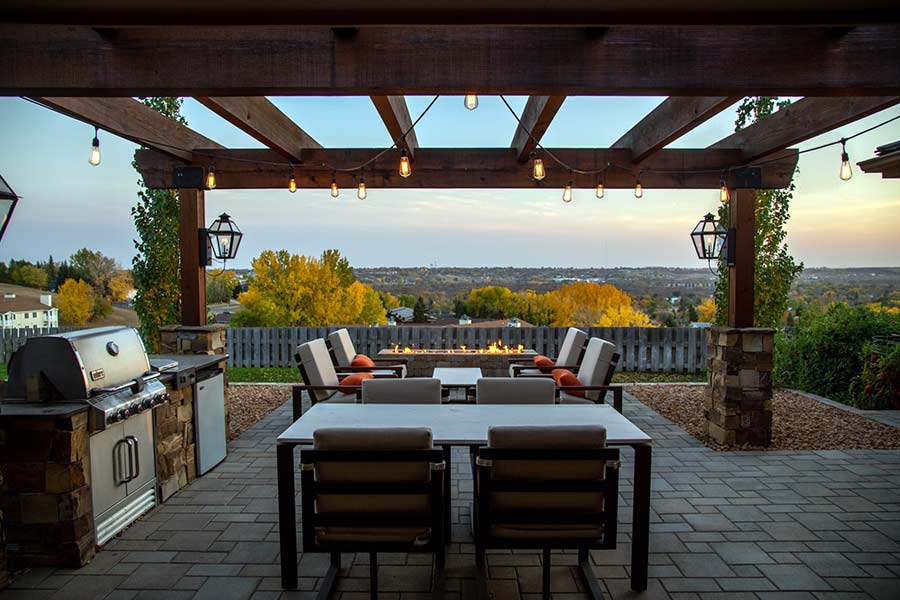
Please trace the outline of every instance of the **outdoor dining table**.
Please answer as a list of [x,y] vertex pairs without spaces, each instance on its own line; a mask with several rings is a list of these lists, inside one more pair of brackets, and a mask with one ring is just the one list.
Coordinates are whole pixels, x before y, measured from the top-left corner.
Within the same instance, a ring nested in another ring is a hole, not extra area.
[[329,427],[358,428],[405,427],[426,427],[432,430],[433,443],[444,448],[444,458],[449,460],[450,446],[482,446],[487,444],[488,429],[493,426],[581,425],[598,424],[607,427],[607,445],[633,447],[635,454],[633,484],[631,578],[631,588],[636,591],[646,590],[648,567],[651,459],[651,438],[609,405],[523,405],[433,404],[341,404],[317,403],[277,437],[277,476],[282,588],[295,589],[297,585],[297,547],[294,448],[299,445],[312,445],[315,430]]

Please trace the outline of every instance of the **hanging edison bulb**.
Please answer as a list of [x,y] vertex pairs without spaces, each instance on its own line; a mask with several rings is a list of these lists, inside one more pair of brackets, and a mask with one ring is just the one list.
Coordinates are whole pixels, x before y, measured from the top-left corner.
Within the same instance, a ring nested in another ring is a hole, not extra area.
[[99,144],[98,130],[95,126],[95,133],[92,141],[92,145],[89,156],[89,164],[93,166],[98,166],[101,161],[101,156]]
[[406,149],[401,149],[401,154],[399,168],[399,173],[401,177],[406,178],[410,176],[411,172],[411,167],[409,159],[407,153]]
[[469,110],[475,110],[478,106],[479,102],[478,101],[478,96],[475,94],[466,94],[464,99],[464,103],[465,107]]
[[729,191],[724,178],[720,181],[720,193],[719,198],[722,204],[726,204],[730,198]]
[[216,188],[216,178],[214,166],[211,165],[208,170],[206,181],[206,185],[207,189],[211,190]]
[[542,159],[536,157],[533,162],[533,178],[539,181],[544,179],[546,174],[544,165]]
[[335,177],[333,177],[330,187],[330,191],[331,197],[336,198],[339,196],[339,190],[337,182]]
[[358,199],[363,200],[367,199],[367,190],[365,182],[363,176],[360,176],[357,193]]
[[643,198],[643,189],[639,175],[635,182],[634,194],[635,198]]
[[294,194],[297,190],[297,183],[295,177],[292,175],[289,181],[288,188],[289,192]]
[[564,189],[562,198],[564,203],[570,203],[573,198],[573,181],[570,179],[568,183]]
[[844,181],[851,179],[852,175],[852,168],[849,160],[849,156],[846,150],[845,143],[846,145],[846,140],[842,139],[841,141],[842,149],[840,173],[840,179]]
[[596,198],[601,199],[604,197],[605,192],[604,187],[603,180],[601,179],[598,183],[596,187],[596,193],[595,191]]

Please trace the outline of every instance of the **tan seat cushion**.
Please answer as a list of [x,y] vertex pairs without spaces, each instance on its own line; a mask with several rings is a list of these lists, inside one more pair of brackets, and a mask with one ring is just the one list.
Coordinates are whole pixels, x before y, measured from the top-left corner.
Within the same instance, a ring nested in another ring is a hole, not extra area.
[[341,328],[328,334],[328,340],[331,346],[337,365],[341,367],[349,367],[357,354],[347,329]]
[[559,400],[559,404],[596,404],[593,400],[583,397],[571,394],[564,391],[560,391]]
[[[299,360],[307,375],[308,379],[307,384],[314,386],[337,386],[338,378],[330,357],[324,339],[316,339],[309,342],[299,345],[297,349]],[[322,401],[335,394],[335,390],[318,390],[313,393],[317,401]]]
[[539,378],[522,378],[491,377],[478,379],[476,383],[476,402],[480,404],[553,404],[555,400],[555,387],[552,380]]
[[544,524],[506,524],[491,527],[492,536],[506,538],[542,538],[553,539],[566,538],[589,539],[601,539],[604,528],[597,526],[583,526],[579,525],[571,526],[556,524],[552,525]]
[[408,527],[394,528],[330,527],[328,528],[316,528],[316,534],[317,542],[321,543],[334,542],[369,542],[402,543],[417,545],[423,545],[430,541],[431,533],[431,528],[414,528]]
[[403,379],[392,378],[388,379],[374,379],[363,382],[362,387],[362,403],[417,404],[441,404],[441,384],[439,380],[432,378],[409,378]]

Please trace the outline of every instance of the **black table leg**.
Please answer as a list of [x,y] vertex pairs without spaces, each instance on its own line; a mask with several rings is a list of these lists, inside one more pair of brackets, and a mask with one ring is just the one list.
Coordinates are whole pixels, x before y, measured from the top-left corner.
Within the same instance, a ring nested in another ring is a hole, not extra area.
[[277,476],[280,548],[282,589],[292,590],[297,588],[298,575],[297,568],[297,552],[294,465],[294,444],[278,443],[277,447]]
[[650,500],[650,489],[652,448],[650,444],[639,444],[634,446],[635,455],[633,501],[631,577],[631,589],[635,591],[642,591],[647,589],[649,542]]
[[452,533],[451,525],[452,519],[451,499],[452,491],[452,465],[451,454],[452,450],[450,445],[444,445],[442,448],[445,466],[444,477],[444,513],[445,535],[444,540],[445,544],[451,543]]

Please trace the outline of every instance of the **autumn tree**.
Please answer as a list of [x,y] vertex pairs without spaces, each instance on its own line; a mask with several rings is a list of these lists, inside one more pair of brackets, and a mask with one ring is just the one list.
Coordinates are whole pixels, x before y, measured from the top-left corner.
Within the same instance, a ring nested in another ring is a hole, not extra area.
[[233,297],[235,288],[239,285],[239,280],[233,271],[223,271],[219,273],[208,273],[206,284],[206,295],[208,304],[219,304],[229,302]]
[[128,295],[133,290],[133,281],[131,273],[125,270],[120,270],[111,277],[109,282],[110,300],[114,302],[121,302],[127,299]]
[[68,279],[58,287],[56,300],[61,323],[67,325],[83,325],[91,319],[95,308],[95,294],[91,285],[82,280]]
[[577,282],[563,285],[560,289],[547,293],[547,300],[555,315],[553,326],[581,326],[614,327],[622,326],[645,327],[652,326],[649,317],[634,306],[631,297],[611,284],[599,284],[591,282]]
[[93,251],[87,248],[82,248],[74,253],[69,260],[69,266],[77,277],[91,285],[99,296],[110,297],[110,282],[119,270],[118,266],[113,258],[104,255],[98,251]]
[[29,264],[25,264],[12,270],[11,277],[13,283],[27,287],[42,289],[46,288],[48,284],[48,277],[47,272],[43,269],[34,265]]
[[387,319],[380,295],[369,286],[347,277],[349,266],[336,251],[326,252],[319,258],[291,254],[284,250],[277,251],[266,250],[252,262],[252,274],[247,291],[239,296],[243,309],[233,317],[232,324],[236,326],[312,326],[384,323]]
[[[755,215],[756,223],[754,277],[754,324],[759,327],[775,328],[781,323],[787,307],[791,285],[803,269],[803,263],[797,263],[789,253],[785,239],[787,234],[785,227],[790,217],[789,205],[795,187],[792,180],[787,189],[755,190]],[[735,130],[740,130],[786,105],[790,101],[779,101],[776,97],[746,97],[738,108]],[[720,260],[714,298],[717,309],[715,322],[721,326],[727,321],[728,301],[728,267],[724,260]],[[729,223],[729,209],[724,204],[718,211],[721,225],[727,228]]]
[[713,298],[707,298],[697,306],[698,318],[700,322],[712,323],[715,319],[717,311],[717,307]]
[[506,287],[496,286],[487,286],[471,290],[466,303],[468,315],[479,318],[498,319],[514,317],[518,317],[524,312],[525,304],[522,297],[514,293]]

